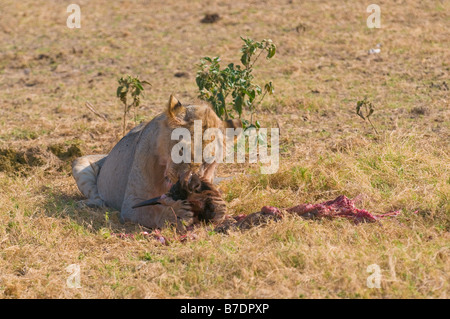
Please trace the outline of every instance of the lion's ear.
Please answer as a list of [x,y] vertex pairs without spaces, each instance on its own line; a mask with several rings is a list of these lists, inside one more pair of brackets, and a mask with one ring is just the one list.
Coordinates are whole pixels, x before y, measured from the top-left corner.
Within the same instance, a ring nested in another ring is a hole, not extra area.
[[242,121],[239,119],[229,119],[231,120],[227,120],[223,121],[224,123],[225,128],[234,128],[232,129],[242,128]]
[[183,108],[182,104],[172,95],[171,95],[169,99],[168,107],[167,111],[168,115],[172,118],[175,118],[176,116]]

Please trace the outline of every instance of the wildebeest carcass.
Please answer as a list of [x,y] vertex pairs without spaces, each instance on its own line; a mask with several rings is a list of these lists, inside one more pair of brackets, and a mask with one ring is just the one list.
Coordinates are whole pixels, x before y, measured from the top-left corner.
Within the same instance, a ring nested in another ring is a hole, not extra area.
[[198,177],[197,175],[193,174],[185,181],[177,181],[170,189],[167,193],[161,196],[150,199],[133,206],[135,208],[152,205],[164,205],[167,199],[175,201],[182,200],[186,201],[190,204],[192,212],[194,213],[194,223],[203,222],[208,222],[219,223],[225,218],[226,210],[226,203],[222,198],[219,190],[211,183]]

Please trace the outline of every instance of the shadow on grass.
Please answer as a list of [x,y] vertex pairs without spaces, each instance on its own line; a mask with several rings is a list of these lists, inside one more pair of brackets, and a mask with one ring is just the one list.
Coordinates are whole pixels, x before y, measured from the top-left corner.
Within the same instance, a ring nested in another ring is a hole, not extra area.
[[53,218],[63,219],[67,221],[68,227],[73,229],[80,233],[89,234],[96,234],[101,233],[106,237],[116,233],[135,233],[145,230],[142,226],[130,223],[126,223],[122,224],[119,219],[120,212],[109,207],[95,208],[88,207],[82,204],[83,196],[70,194],[63,191],[58,191],[52,190],[47,192],[43,206],[46,215]]

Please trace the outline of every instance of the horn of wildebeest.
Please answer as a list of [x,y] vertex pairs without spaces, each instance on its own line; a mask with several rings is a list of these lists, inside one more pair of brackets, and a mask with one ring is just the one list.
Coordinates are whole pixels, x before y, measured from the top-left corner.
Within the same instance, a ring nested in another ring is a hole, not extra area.
[[162,204],[158,201],[162,198],[161,197],[160,195],[159,197],[157,197],[144,201],[133,206],[132,205],[133,210],[135,208],[147,206],[154,205]]

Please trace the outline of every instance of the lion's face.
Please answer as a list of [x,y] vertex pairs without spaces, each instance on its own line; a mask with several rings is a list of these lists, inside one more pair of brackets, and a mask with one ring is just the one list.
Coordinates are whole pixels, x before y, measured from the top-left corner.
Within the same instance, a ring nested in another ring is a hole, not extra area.
[[[171,137],[169,144],[169,151],[171,154],[171,159],[168,164],[165,176],[168,181],[173,185],[178,180],[189,183],[191,176],[194,174],[201,178],[212,182],[217,163],[205,158],[205,148],[215,142],[217,137],[214,133],[209,138],[204,135],[206,130],[211,129],[216,129],[222,133],[223,139],[221,142],[225,142],[226,128],[235,128],[243,126],[239,120],[235,120],[223,121],[219,118],[208,104],[188,105],[183,105],[171,95],[169,102],[167,113],[167,123]],[[213,151],[208,154],[214,155],[214,148],[209,148]],[[179,163],[180,157],[183,157],[183,161]]]

